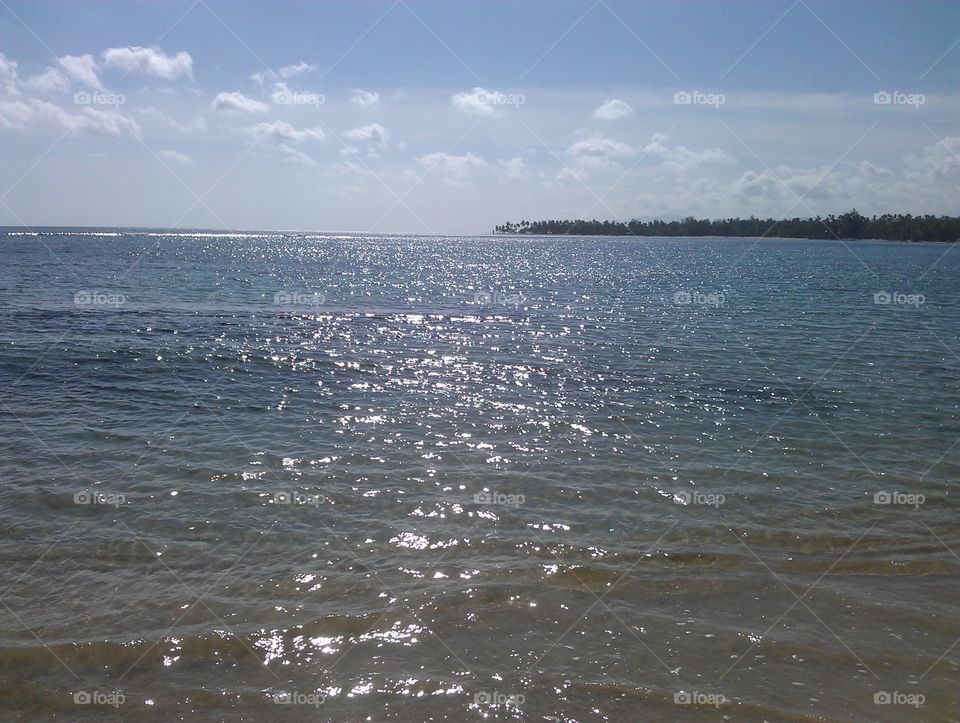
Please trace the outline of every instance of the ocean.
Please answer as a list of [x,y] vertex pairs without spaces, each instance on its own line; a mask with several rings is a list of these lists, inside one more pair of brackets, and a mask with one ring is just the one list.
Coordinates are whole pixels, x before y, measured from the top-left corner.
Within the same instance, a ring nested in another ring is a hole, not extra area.
[[0,230],[0,621],[0,713],[5,720],[120,720],[935,721],[960,720],[960,528],[957,524],[960,457],[960,254],[949,245],[775,239],[474,237],[96,229]]

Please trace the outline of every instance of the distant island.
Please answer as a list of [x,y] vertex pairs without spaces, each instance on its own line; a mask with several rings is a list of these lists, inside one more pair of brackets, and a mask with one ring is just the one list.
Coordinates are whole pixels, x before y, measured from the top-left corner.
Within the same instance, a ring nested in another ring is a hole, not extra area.
[[776,237],[819,239],[869,239],[926,242],[955,242],[960,240],[960,217],[927,215],[893,214],[865,217],[854,209],[838,216],[830,215],[824,217],[783,219],[731,218],[713,220],[690,217],[672,221],[654,220],[647,221],[555,220],[508,222],[495,227],[493,234],[566,235],[655,236],[689,236]]

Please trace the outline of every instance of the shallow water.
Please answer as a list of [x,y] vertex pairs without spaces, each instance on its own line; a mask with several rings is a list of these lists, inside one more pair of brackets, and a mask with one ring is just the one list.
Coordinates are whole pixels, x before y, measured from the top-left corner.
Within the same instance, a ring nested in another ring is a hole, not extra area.
[[[958,486],[960,467],[960,345],[958,341],[960,253],[942,245],[781,240],[462,238],[312,234],[168,234],[110,231],[0,235],[0,500],[0,702],[6,719],[265,720],[957,720],[960,661]],[[889,304],[873,303],[880,291],[901,293]],[[88,693],[103,704],[74,702]]]

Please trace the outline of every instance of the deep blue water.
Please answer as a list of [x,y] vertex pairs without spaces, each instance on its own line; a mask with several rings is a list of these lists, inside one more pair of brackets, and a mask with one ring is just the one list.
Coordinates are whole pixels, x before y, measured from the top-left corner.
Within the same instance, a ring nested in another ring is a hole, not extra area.
[[[437,237],[313,234],[87,232],[0,233],[0,621],[0,702],[23,719],[103,717],[221,720],[718,720],[957,720],[960,424],[960,253],[947,245],[735,239]],[[77,693],[123,696],[118,706],[75,703]]]

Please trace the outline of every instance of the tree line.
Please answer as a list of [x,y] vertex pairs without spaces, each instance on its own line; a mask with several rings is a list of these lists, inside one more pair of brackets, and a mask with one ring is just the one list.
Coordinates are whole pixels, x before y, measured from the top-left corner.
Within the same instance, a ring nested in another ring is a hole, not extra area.
[[854,209],[843,214],[791,219],[730,218],[713,220],[690,217],[671,221],[656,220],[644,221],[636,219],[628,221],[590,220],[552,220],[509,222],[495,226],[494,234],[641,236],[694,236],[779,237],[821,239],[871,239],[926,242],[955,242],[960,240],[960,217],[904,214],[887,214],[865,217]]

